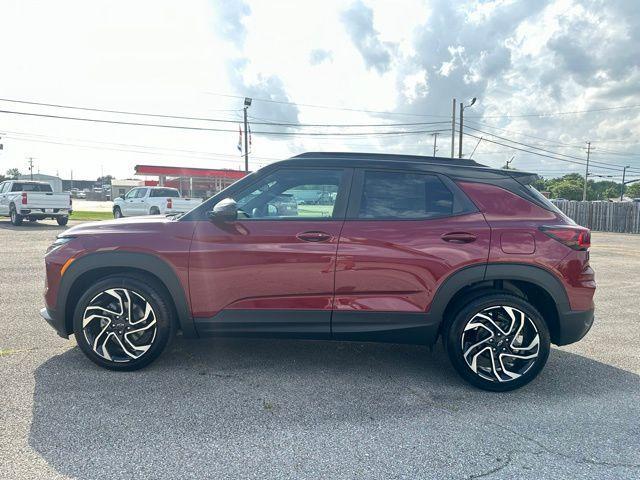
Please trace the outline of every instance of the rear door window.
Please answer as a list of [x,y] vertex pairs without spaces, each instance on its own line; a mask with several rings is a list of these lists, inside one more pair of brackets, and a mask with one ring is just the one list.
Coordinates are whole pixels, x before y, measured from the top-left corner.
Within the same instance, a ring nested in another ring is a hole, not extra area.
[[447,216],[454,214],[454,195],[438,176],[431,174],[425,174],[409,172],[383,171],[369,170],[364,172],[364,181],[357,215],[358,219],[425,219]]

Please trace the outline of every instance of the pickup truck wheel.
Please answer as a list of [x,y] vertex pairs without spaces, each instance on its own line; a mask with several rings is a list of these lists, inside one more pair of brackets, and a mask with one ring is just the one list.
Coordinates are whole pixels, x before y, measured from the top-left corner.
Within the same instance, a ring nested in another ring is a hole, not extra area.
[[59,226],[66,226],[68,222],[69,218],[68,216],[59,216],[55,218],[57,219],[56,220]]
[[23,221],[23,216],[17,213],[15,206],[12,205],[10,208],[10,216],[11,224],[15,226],[19,226],[22,225]]
[[454,315],[444,333],[445,346],[450,359],[457,372],[468,382],[484,390],[497,391],[508,391],[524,386],[535,378],[545,365],[550,351],[550,337],[547,325],[538,311],[524,299],[507,293],[493,293],[473,298]]
[[120,207],[115,206],[113,210],[113,214],[115,219],[122,218],[123,216]]
[[159,356],[175,333],[175,321],[173,311],[165,298],[164,289],[151,278],[123,275],[114,275],[97,282],[84,293],[77,304],[74,315],[74,334],[79,347],[88,358],[100,366],[108,369],[130,371],[139,369],[149,364]]
[[158,207],[151,207],[150,211],[150,215],[159,215],[160,213],[160,211]]

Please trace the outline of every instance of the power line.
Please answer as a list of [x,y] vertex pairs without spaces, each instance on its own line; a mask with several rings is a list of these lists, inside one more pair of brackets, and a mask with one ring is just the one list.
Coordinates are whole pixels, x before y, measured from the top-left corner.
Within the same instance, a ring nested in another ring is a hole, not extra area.
[[620,106],[581,110],[576,111],[554,112],[546,112],[525,114],[509,115],[475,115],[469,117],[478,118],[513,118],[536,117],[548,117],[579,114],[616,110],[633,109],[640,108],[640,104],[636,104],[637,105]]
[[[255,101],[300,106],[325,109],[350,111],[386,115],[399,115],[423,117],[430,117],[451,118],[451,115],[420,114],[404,112],[398,112],[380,111],[354,108],[302,103],[280,100],[259,98],[251,97]],[[633,109],[640,108],[640,103],[633,105],[627,105],[572,111],[543,112],[509,115],[469,115],[468,118],[509,118],[532,117],[546,117],[564,115],[570,115],[615,110]],[[204,92],[205,94],[229,98],[244,98],[244,95],[237,95],[208,92]]]
[[[530,148],[555,155],[573,159],[578,160],[584,162],[583,158],[572,155],[569,155],[558,152],[553,151],[516,141],[503,137],[472,127],[467,127],[470,129],[482,133],[486,135],[490,135],[496,138]],[[610,166],[617,167],[622,170],[623,165],[619,165],[602,162],[598,162],[592,161],[591,163],[598,165]]]
[[[205,117],[200,117],[166,114],[106,109],[71,105],[57,104],[12,99],[0,98],[0,101],[14,103],[76,110],[106,113],[162,118],[225,123],[236,123],[240,120],[230,119],[224,119]],[[263,122],[251,122],[255,125],[266,125],[296,127],[385,127],[408,126],[413,126],[449,123],[445,121],[431,122],[364,124],[309,124],[289,122],[271,121]],[[220,110],[225,111],[239,112],[243,109],[235,109],[233,110]]]
[[[137,122],[132,122],[67,116],[26,112],[11,111],[7,110],[0,110],[0,113],[56,119],[112,124],[122,125],[167,128],[201,131],[208,131],[237,133],[236,129],[224,129],[205,127],[179,125],[157,124]],[[365,136],[388,135],[406,135],[432,133],[439,130],[419,130],[415,131],[391,131],[338,133],[316,132],[292,132],[260,131],[252,131],[253,134],[271,135],[306,136],[333,136],[337,137],[344,136]]]
[[[579,165],[584,166],[587,164],[583,162],[579,162],[558,157],[517,147],[506,144],[492,140],[487,138],[479,137],[475,135],[469,133],[465,133],[465,135],[478,139],[482,138],[486,142],[492,143],[511,148],[517,150],[535,155],[552,159],[565,162]],[[617,168],[606,167],[602,166],[603,169],[617,170]]]

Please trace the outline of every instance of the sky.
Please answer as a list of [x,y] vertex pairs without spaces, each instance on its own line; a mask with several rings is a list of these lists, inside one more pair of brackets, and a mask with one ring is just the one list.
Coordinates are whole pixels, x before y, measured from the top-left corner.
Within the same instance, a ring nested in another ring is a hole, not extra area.
[[[305,151],[358,151],[432,155],[436,132],[438,156],[450,156],[452,99],[477,102],[465,111],[464,157],[498,168],[510,159],[512,167],[551,176],[584,171],[587,141],[592,145],[590,174],[618,180],[623,164],[640,170],[640,9],[634,0],[451,1],[443,0],[268,1],[218,0],[55,1],[1,0],[2,24],[0,31],[0,109],[4,111],[212,129],[201,130],[104,123],[0,113],[0,173],[12,167],[27,173],[28,158],[33,157],[34,172],[91,180],[103,174],[130,179],[137,164],[241,169],[245,163],[237,149],[244,95],[254,99],[248,112],[252,130],[250,161],[251,170]],[[119,114],[18,103],[9,100],[154,114],[205,118],[211,121]]]

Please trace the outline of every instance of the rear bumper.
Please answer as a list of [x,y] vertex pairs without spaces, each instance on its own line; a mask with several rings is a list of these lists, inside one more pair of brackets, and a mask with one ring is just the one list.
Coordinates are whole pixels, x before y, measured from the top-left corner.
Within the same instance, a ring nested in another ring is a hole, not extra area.
[[56,209],[52,212],[47,212],[42,209],[20,209],[19,214],[23,216],[28,216],[36,218],[46,218],[64,216],[69,216],[72,212],[71,210],[63,209]]
[[57,317],[55,311],[45,308],[40,309],[40,314],[47,322],[56,332],[60,336],[66,339],[68,338],[68,334],[67,334],[64,321]]
[[559,330],[554,343],[560,346],[570,344],[581,340],[591,328],[594,321],[594,309],[579,311],[570,311],[559,314]]

